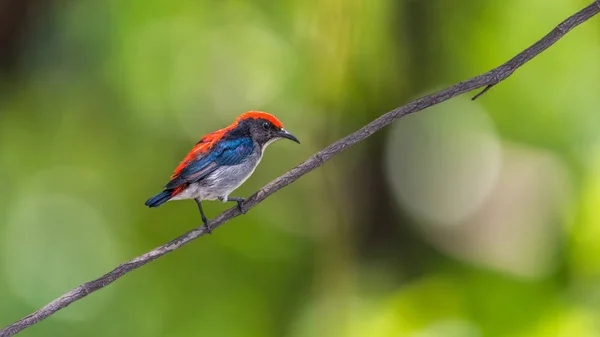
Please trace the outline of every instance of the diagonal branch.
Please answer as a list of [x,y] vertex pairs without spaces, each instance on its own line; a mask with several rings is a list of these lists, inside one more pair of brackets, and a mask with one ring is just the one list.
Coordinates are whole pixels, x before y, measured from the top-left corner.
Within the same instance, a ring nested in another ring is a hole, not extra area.
[[[357,131],[330,145],[278,178],[269,183],[249,198],[244,204],[246,209],[250,209],[268,197],[284,187],[292,183],[302,176],[319,167],[335,155],[365,139],[396,120],[405,116],[438,104],[461,94],[483,87],[486,88],[472,99],[476,99],[492,87],[508,77],[517,69],[532,59],[559,40],[572,29],[600,12],[600,0],[594,2],[565,20],[540,40],[502,65],[485,73],[409,103],[386,113]],[[183,246],[203,235],[207,232],[203,227],[198,227],[163,245],[124,263],[101,277],[83,284],[54,300],[42,308],[18,321],[0,330],[0,337],[11,336],[44,319],[80,299],[110,284],[127,273],[132,271],[158,258]],[[209,223],[213,230],[240,214],[238,208],[234,207],[222,213]]]

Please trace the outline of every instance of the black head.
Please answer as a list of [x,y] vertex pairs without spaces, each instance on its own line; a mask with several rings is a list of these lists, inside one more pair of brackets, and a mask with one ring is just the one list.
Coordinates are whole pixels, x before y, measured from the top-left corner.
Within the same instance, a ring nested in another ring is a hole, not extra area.
[[295,142],[300,143],[298,139],[295,136],[284,129],[282,124],[278,119],[271,115],[263,112],[256,112],[252,111],[244,114],[238,118],[237,123],[236,131],[244,134],[244,136],[250,136],[253,140],[264,148],[266,146],[280,139],[286,138]]
[[248,120],[250,131],[252,139],[263,147],[272,143],[280,139],[285,138],[291,140],[295,142],[300,143],[298,139],[292,134],[287,131],[281,127],[276,126],[273,122],[265,119],[261,118],[257,119]]

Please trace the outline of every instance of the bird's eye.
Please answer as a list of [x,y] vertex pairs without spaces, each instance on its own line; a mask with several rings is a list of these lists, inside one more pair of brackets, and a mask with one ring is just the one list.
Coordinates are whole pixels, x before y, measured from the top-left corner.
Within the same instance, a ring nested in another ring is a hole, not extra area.
[[262,126],[264,130],[268,130],[270,127],[270,126],[268,122],[264,122],[262,125]]

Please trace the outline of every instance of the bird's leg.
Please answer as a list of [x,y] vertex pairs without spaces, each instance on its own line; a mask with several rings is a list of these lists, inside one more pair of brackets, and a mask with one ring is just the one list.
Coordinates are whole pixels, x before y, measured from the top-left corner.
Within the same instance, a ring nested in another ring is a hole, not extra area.
[[212,231],[208,224],[208,220],[203,211],[203,210],[200,199],[194,199],[196,202],[202,218],[203,223],[209,234],[212,234]]
[[243,204],[245,201],[245,199],[240,197],[236,197],[226,196],[224,197],[219,197],[219,200],[223,202],[232,201],[233,201],[237,202],[238,208],[242,214],[246,214],[246,212],[243,208]]

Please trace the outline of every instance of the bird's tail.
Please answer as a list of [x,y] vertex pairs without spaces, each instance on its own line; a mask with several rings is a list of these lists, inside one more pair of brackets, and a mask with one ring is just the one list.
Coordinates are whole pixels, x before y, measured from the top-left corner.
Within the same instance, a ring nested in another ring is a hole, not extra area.
[[164,190],[155,196],[149,199],[145,202],[145,205],[149,207],[157,207],[161,205],[171,199],[172,195],[172,191],[168,190]]

